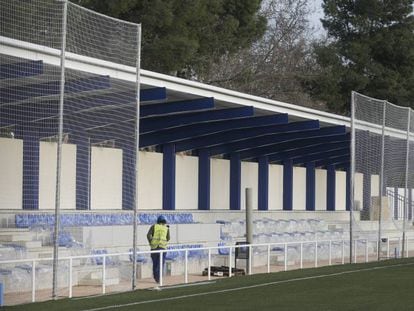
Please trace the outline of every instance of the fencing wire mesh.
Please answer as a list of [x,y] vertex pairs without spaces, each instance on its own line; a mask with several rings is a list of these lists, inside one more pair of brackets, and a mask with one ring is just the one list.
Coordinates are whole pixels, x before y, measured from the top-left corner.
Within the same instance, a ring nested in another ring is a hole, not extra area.
[[[129,252],[133,247],[133,211],[136,205],[137,128],[138,122],[139,78],[135,77],[128,81],[116,79],[106,64],[135,67],[138,76],[140,25],[111,18],[86,9],[69,2],[45,0],[17,1],[0,0],[0,37],[6,42],[12,41],[27,46],[42,47],[60,60],[49,61],[33,56],[29,49],[15,56],[10,53],[0,53],[0,137],[1,149],[9,151],[1,154],[1,173],[10,176],[8,184],[0,188],[0,202],[9,209],[26,210],[25,214],[15,215],[17,229],[2,237],[1,244],[8,251],[2,252],[2,259],[49,258],[63,258],[54,263],[50,260],[34,267],[36,276],[40,270],[56,277],[56,285],[49,279],[36,283],[36,299],[47,299],[51,296],[68,295],[68,261],[63,257],[75,255],[92,255],[116,252]],[[102,261],[86,258],[73,261],[72,274],[73,285],[90,285],[93,292],[99,286]],[[114,285],[131,286],[133,257],[121,256],[116,260],[108,259],[112,266],[107,275]],[[32,263],[28,262],[5,268],[12,278],[14,293],[30,296]],[[88,227],[93,225],[116,224],[123,225],[124,237],[110,244],[117,245],[111,249],[106,248],[108,236],[103,228],[100,237],[90,238]],[[100,60],[99,72],[90,73],[86,70],[66,68],[64,61],[72,58]],[[119,210],[119,214],[85,213],[81,211],[109,210]],[[57,235],[54,214],[55,207],[60,215]],[[60,115],[61,101],[64,109]],[[54,243],[58,252],[53,253]],[[6,287],[6,294],[12,287]],[[125,267],[131,270],[128,275]]]
[[[393,249],[394,256],[407,256],[406,246],[407,230],[411,229],[412,213],[412,184],[410,171],[414,162],[412,146],[412,113],[411,109],[394,105],[389,102],[368,97],[354,92],[352,102],[354,113],[353,117],[354,131],[354,164],[353,179],[354,183],[353,196],[354,202],[353,207],[352,232],[353,238],[366,237],[378,241],[375,250],[379,259],[389,256],[389,248]],[[400,231],[390,246],[384,237],[394,230]]]

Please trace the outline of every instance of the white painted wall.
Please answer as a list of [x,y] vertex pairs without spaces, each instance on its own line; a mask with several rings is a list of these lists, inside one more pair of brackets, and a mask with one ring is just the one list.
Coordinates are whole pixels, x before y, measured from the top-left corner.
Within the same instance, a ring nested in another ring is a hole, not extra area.
[[327,194],[327,171],[323,169],[315,169],[315,210],[326,210],[327,204],[326,198]]
[[271,164],[269,167],[269,202],[268,204],[269,210],[283,210],[283,166],[279,165]]
[[335,206],[336,210],[346,210],[346,172],[341,171],[337,171],[336,174],[336,179],[335,200]]
[[106,209],[122,209],[122,149],[111,148],[93,147],[91,149],[91,210]]
[[294,167],[293,170],[293,210],[306,210],[306,168],[302,167]]
[[371,175],[371,196],[379,196],[379,185],[380,181],[379,179],[379,175]]
[[253,203],[252,207],[254,211],[258,209],[258,163],[250,162],[241,162],[241,201],[240,199],[241,205],[241,210],[245,210],[246,205],[245,194],[245,188],[252,188]]
[[355,208],[359,208],[361,211],[363,207],[363,181],[364,175],[361,173],[355,173],[354,180],[354,194]]
[[162,210],[162,185],[163,179],[162,175],[163,161],[163,153],[147,152],[139,152],[138,173],[138,210]]
[[16,139],[0,138],[0,209],[22,209],[22,195],[23,173],[23,141]]
[[211,174],[210,185],[211,189],[210,200],[210,209],[222,209],[229,210],[229,201],[230,195],[229,191],[230,183],[230,161],[221,159],[211,159]]
[[177,210],[187,210],[198,209],[198,157],[177,155],[176,158],[176,198],[175,205]]
[[[51,142],[39,142],[39,209],[55,209],[56,182],[57,152],[57,143]],[[61,183],[60,192],[60,207],[63,209],[76,209],[76,153],[77,147],[73,144],[63,144],[62,147]]]

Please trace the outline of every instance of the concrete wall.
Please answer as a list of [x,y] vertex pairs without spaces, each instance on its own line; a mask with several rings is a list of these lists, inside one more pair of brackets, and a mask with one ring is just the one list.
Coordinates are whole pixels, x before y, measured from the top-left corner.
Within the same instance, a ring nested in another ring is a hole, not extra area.
[[342,211],[346,210],[346,172],[338,171],[336,173],[336,179],[335,200],[335,206],[336,210],[340,210]]
[[104,209],[122,209],[122,150],[113,148],[92,147],[91,152],[91,210]]
[[252,188],[253,202],[253,208],[254,210],[258,208],[258,163],[248,162],[242,162],[241,165],[241,209],[245,209],[246,202],[245,201],[245,188]]
[[[55,209],[56,182],[57,156],[57,143],[47,142],[40,142],[39,149],[39,209]],[[76,145],[70,144],[62,144],[62,158],[61,175],[60,200],[62,209],[76,209]]]
[[363,181],[364,175],[361,173],[355,173],[354,191],[354,200],[356,205],[355,208],[357,208],[362,209],[363,205]]
[[212,210],[217,209],[222,209],[229,210],[229,202],[230,194],[229,190],[230,176],[230,163],[228,160],[216,159],[211,159],[211,175],[210,184],[211,188],[210,199],[210,207]]
[[176,200],[175,204],[177,210],[190,209],[198,209],[198,157],[188,156],[184,156],[176,155]]
[[322,169],[316,169],[315,172],[315,210],[326,210],[327,203],[326,199],[327,193],[327,171]]
[[22,209],[22,194],[23,172],[23,141],[16,139],[0,138],[0,209]]
[[270,164],[269,167],[269,202],[268,204],[269,210],[283,210],[283,165],[278,165]]
[[294,167],[293,170],[293,210],[306,210],[306,168],[300,167]]
[[162,181],[163,155],[162,153],[148,152],[139,152],[138,177],[138,181],[137,185],[138,189],[138,209],[157,210],[162,210]]

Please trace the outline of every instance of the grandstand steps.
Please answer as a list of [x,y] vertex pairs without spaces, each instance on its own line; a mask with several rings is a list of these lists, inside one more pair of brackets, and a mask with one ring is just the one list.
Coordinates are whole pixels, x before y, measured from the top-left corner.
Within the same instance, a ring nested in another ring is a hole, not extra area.
[[[76,267],[74,271],[77,278],[77,284],[80,285],[89,286],[102,285],[102,266],[94,265],[89,265],[87,266],[80,266]],[[106,285],[115,285],[119,284],[120,280],[119,275],[119,269],[116,267],[106,267],[105,273],[106,277]]]
[[[42,242],[40,241],[16,241],[12,243],[14,244],[12,245],[17,245],[23,247],[27,249],[37,248],[41,248],[42,246]],[[6,243],[5,245],[7,245]]]
[[[27,252],[27,258],[33,258],[31,259],[40,258],[52,258],[53,256],[53,247],[49,246],[39,246],[41,247],[36,247],[28,249]],[[69,249],[63,247],[59,247],[59,257],[67,257],[71,255],[71,253]]]
[[[97,286],[102,285],[102,279],[81,279],[83,280],[79,280],[78,285],[83,286]],[[119,278],[107,278],[105,282],[106,286],[117,285],[121,282],[120,281]]]
[[33,239],[33,234],[29,232],[25,233],[21,233],[19,232],[15,233],[11,232],[7,232],[1,233],[0,231],[0,242],[19,242],[32,241]]

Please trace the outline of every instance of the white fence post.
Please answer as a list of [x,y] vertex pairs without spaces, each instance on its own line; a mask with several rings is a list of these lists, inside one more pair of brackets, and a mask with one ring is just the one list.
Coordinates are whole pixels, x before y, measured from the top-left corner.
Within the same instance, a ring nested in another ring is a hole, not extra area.
[[231,277],[231,267],[232,257],[231,250],[232,252],[231,247],[230,245],[229,247],[229,253],[228,258],[229,264],[228,262],[229,270],[229,277]]
[[102,294],[105,294],[106,292],[106,254],[103,254],[102,272]]
[[36,290],[36,262],[34,259],[32,262],[32,302],[35,302]]
[[317,267],[318,267],[318,243],[319,242],[315,241],[315,261],[314,266]]
[[287,271],[287,265],[288,251],[288,247],[286,242],[284,245],[284,271]]
[[188,283],[188,251],[186,248],[185,253],[185,268],[184,266],[185,270],[185,283]]
[[329,244],[329,265],[332,265],[332,242],[330,239]]
[[268,244],[267,247],[267,273],[270,273],[270,244]]
[[208,274],[208,280],[211,280],[211,250],[209,247],[208,252],[208,272],[207,270]]
[[162,286],[163,284],[163,275],[164,271],[163,266],[164,265],[163,258],[163,250],[162,250],[160,251],[159,252],[160,264],[160,268],[159,270],[160,274],[159,285]]
[[248,263],[248,274],[251,275],[252,273],[252,247],[249,243],[248,250],[249,250]]
[[71,256],[69,259],[69,277],[68,279],[69,283],[68,287],[69,285],[69,298],[72,298],[73,291],[72,293],[73,278],[72,276],[73,272],[72,270],[73,268],[73,260]]
[[300,245],[300,269],[303,269],[303,242],[301,242]]

